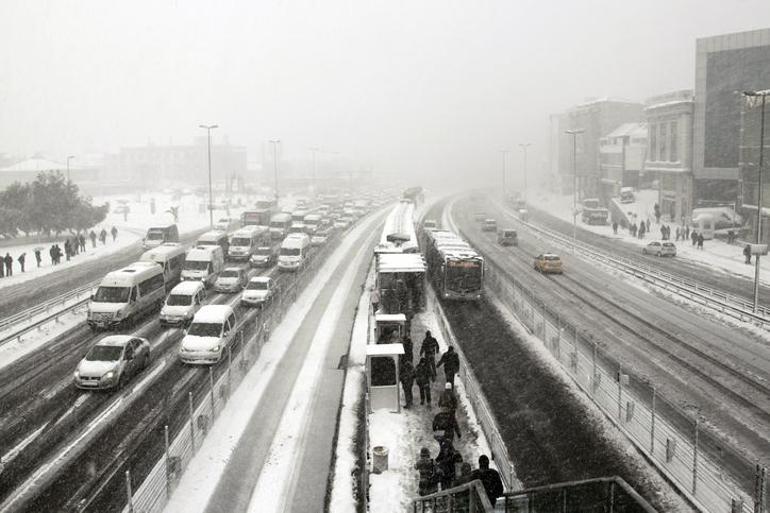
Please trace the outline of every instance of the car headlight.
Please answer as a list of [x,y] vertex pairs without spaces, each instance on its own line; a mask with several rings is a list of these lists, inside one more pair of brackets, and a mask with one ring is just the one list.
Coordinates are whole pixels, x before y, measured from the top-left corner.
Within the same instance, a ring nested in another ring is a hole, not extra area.
[[74,376],[75,378],[79,378],[80,376],[79,370],[75,370],[74,372]]
[[218,352],[220,350],[220,346],[219,344],[215,346],[210,350],[213,352]]
[[112,379],[115,375],[115,371],[113,370],[111,370],[104,374],[102,378],[107,380]]
[[115,319],[119,319],[121,318],[123,314],[122,310],[118,310],[117,312],[116,310],[114,317]]

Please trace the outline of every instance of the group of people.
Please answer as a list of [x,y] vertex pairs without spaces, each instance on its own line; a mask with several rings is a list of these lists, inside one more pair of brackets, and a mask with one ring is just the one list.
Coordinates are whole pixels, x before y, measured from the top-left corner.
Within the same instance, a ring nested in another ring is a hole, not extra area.
[[[441,445],[439,452],[435,458],[431,457],[430,451],[426,446],[421,449],[419,459],[415,465],[415,469],[419,472],[418,492],[420,496],[429,495],[438,491],[439,484],[443,490],[459,486],[480,479],[491,505],[495,504],[497,498],[501,496],[504,490],[501,478],[497,470],[489,468],[489,457],[482,454],[478,460],[478,468],[474,470],[469,462],[464,462],[461,455],[451,447],[451,443],[446,442]],[[455,500],[464,500],[459,495]]]
[[413,365],[413,344],[411,338],[407,335],[402,342],[405,354],[400,357],[399,367],[399,377],[404,394],[405,402],[404,409],[412,408],[414,401],[413,388],[416,383],[420,397],[420,405],[426,405],[430,409],[432,405],[431,383],[436,381],[438,367],[443,367],[446,384],[453,389],[455,376],[459,370],[459,357],[451,345],[436,363],[436,356],[439,352],[438,342],[428,329],[422,342],[419,352],[420,358],[416,366]]
[[[79,233],[67,238],[62,245],[55,243],[50,246],[48,252],[52,265],[57,265],[61,263],[63,256],[68,261],[73,257],[86,250],[86,238],[85,233]],[[13,267],[14,261],[17,263],[21,272],[25,272],[26,256],[26,252],[23,252],[14,259],[7,251],[5,255],[0,257],[0,278],[9,277],[13,275]],[[106,244],[108,233],[103,227],[99,234],[92,230],[88,233],[93,248],[97,248],[97,237],[103,246]],[[42,263],[42,248],[35,248],[34,252],[37,268],[41,267]],[[110,231],[113,242],[116,240],[118,232],[117,227],[113,226]]]

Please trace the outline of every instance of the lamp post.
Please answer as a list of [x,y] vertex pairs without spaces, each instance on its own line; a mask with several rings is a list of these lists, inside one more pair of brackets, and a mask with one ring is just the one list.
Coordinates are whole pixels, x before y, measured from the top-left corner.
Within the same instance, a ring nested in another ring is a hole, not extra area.
[[66,163],[67,177],[67,181],[70,182],[70,160],[75,158],[75,156],[71,155],[66,157]]
[[573,141],[573,210],[572,214],[573,218],[573,251],[574,253],[576,242],[576,228],[577,206],[576,202],[577,196],[577,177],[576,154],[576,141],[577,135],[583,133],[585,129],[574,129],[565,131],[566,134],[572,135]]
[[199,127],[207,131],[208,174],[209,192],[209,205],[208,205],[210,221],[210,228],[213,228],[213,190],[212,181],[211,158],[211,130],[218,128],[218,125],[199,125]]
[[278,179],[277,156],[277,146],[282,142],[278,139],[271,139],[269,141],[273,148],[274,172],[274,190],[276,203],[277,205],[279,197],[278,184]]
[[523,149],[524,168],[523,166],[524,187],[524,191],[523,198],[526,206],[527,200],[527,193],[528,189],[527,180],[527,149],[532,143],[522,143],[518,146]]
[[[770,93],[770,89],[763,91],[747,91],[742,94],[749,98],[761,98],[760,128],[759,149],[757,195],[757,214],[755,230],[755,242],[758,246],[761,242],[762,198],[763,151],[764,146],[765,111],[766,98]],[[758,308],[760,280],[760,256],[758,252],[755,256],[755,273],[753,303],[753,312],[756,313]]]
[[499,150],[502,155],[502,191],[503,199],[505,202],[506,194],[506,157],[510,150]]

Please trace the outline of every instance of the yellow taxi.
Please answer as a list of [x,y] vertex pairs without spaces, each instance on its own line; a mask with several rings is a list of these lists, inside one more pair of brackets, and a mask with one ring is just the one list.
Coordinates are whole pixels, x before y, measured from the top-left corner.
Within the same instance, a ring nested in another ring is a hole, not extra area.
[[563,272],[561,259],[558,255],[550,253],[544,253],[535,257],[534,264],[534,269],[542,273],[556,273],[560,274]]

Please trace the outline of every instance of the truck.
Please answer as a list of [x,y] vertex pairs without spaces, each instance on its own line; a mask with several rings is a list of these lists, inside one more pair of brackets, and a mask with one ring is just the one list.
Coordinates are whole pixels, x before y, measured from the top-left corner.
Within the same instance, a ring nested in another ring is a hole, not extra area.
[[598,199],[591,198],[582,200],[582,211],[581,218],[584,223],[595,225],[606,225],[609,218],[609,213],[608,209],[601,207]]
[[241,226],[245,227],[250,225],[263,226],[269,227],[270,223],[270,219],[275,212],[275,208],[259,208],[257,209],[244,211],[241,216]]

